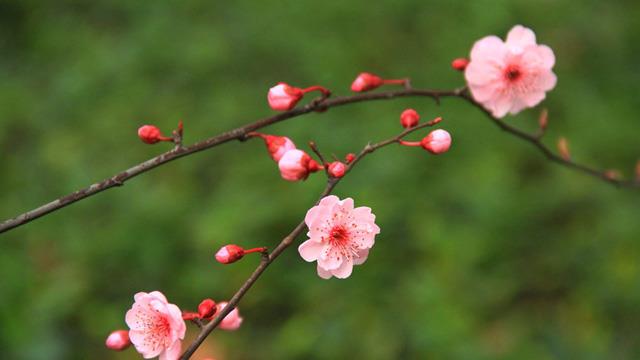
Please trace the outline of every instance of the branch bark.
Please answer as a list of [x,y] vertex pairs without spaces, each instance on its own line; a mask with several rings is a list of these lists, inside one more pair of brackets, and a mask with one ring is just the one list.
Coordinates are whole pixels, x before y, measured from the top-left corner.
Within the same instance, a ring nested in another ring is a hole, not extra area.
[[402,97],[426,97],[431,98],[439,104],[441,98],[450,97],[456,97],[464,100],[482,111],[501,129],[521,139],[530,143],[546,156],[551,161],[600,179],[617,186],[636,188],[640,187],[640,181],[619,179],[611,176],[605,171],[600,170],[563,158],[555,153],[543,143],[537,134],[530,134],[518,129],[495,117],[478,103],[474,101],[465,88],[445,90],[415,89],[408,86],[401,90],[361,94],[332,98],[320,97],[301,107],[269,117],[258,120],[254,122],[209,138],[188,146],[180,146],[89,186],[57,199],[0,223],[0,234],[25,224],[38,218],[109,189],[121,186],[127,181],[137,176],[169,162],[192,154],[218,146],[233,140],[246,140],[248,133],[288,119],[294,118],[314,111],[322,112],[330,108],[367,101],[386,100]]

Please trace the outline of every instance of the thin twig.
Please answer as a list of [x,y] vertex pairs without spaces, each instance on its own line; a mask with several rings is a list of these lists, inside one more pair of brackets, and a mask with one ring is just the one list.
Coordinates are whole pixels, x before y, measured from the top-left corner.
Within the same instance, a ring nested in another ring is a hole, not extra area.
[[559,164],[595,177],[620,187],[640,188],[640,182],[635,180],[627,180],[608,177],[605,172],[561,158],[541,142],[535,134],[529,134],[510,125],[495,117],[480,104],[474,101],[464,87],[452,90],[445,90],[415,89],[410,87],[405,89],[385,92],[367,93],[341,97],[331,98],[320,97],[301,107],[269,117],[258,120],[254,122],[193,144],[189,146],[178,146],[173,149],[83,189],[79,190],[0,223],[0,233],[4,232],[25,224],[40,217],[111,188],[124,185],[126,181],[166,163],[234,140],[245,140],[248,133],[288,119],[294,118],[314,111],[321,112],[334,107],[368,101],[385,100],[403,97],[429,97],[439,103],[440,99],[446,97],[457,97],[465,100],[482,111],[501,129],[532,144],[542,152],[548,159]]

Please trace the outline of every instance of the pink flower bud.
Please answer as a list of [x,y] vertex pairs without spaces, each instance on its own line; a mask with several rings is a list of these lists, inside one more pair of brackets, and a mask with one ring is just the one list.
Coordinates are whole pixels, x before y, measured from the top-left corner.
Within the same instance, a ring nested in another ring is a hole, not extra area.
[[274,161],[278,162],[287,151],[291,150],[296,149],[295,144],[288,137],[280,136],[266,135],[262,138],[266,141],[265,142],[270,155]]
[[564,160],[569,161],[571,160],[571,157],[569,149],[568,141],[564,137],[560,137],[557,143],[557,147],[560,155]]
[[450,134],[446,130],[440,129],[432,131],[425,137],[424,137],[420,143],[423,148],[433,154],[436,155],[444,153],[448,151],[451,145],[452,140]]
[[280,82],[275,86],[269,89],[268,96],[268,102],[270,107],[275,110],[282,111],[286,111],[290,110],[295,107],[298,101],[302,98],[304,94],[302,90],[298,88],[294,87],[282,82]]
[[347,164],[349,164],[355,160],[356,156],[354,153],[349,153],[345,156],[345,160]]
[[365,72],[361,72],[353,82],[351,86],[351,90],[355,92],[363,92],[367,91],[372,90],[380,86],[384,83],[383,79],[373,74]]
[[106,347],[112,350],[120,351],[125,349],[129,347],[131,343],[129,336],[129,332],[126,330],[116,330],[111,333],[107,338],[105,342]]
[[451,66],[454,69],[458,71],[464,71],[469,63],[469,60],[465,58],[457,58],[452,61]]
[[[286,151],[285,153],[281,158],[278,164],[282,178],[289,181],[294,181],[305,180],[308,176],[310,172],[310,163],[312,160],[310,156],[303,151],[297,149]],[[312,164],[311,167],[315,167]]]
[[400,118],[401,125],[405,128],[408,128],[413,127],[417,125],[420,119],[420,115],[413,109],[406,109],[401,113]]
[[343,163],[339,161],[335,161],[330,164],[329,163],[328,172],[331,177],[339,178],[343,176],[345,176],[344,175],[346,171],[346,165]]
[[210,317],[214,315],[215,314],[217,309],[216,304],[213,300],[208,298],[209,299],[204,299],[198,306],[198,313],[199,317],[205,319]]
[[217,261],[223,264],[229,264],[235,262],[239,260],[243,257],[245,253],[243,248],[236,245],[231,244],[221,247],[215,255]]
[[138,130],[138,137],[145,143],[150,144],[154,144],[160,141],[173,141],[173,139],[168,137],[163,136],[159,128],[155,126],[151,125],[142,125]]

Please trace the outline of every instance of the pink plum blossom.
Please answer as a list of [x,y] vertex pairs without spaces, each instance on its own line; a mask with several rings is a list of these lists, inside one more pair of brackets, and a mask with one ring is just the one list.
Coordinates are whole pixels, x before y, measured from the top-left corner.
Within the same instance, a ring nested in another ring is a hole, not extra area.
[[[233,331],[238,329],[242,323],[243,319],[240,315],[237,306],[228,314],[224,318],[219,325],[219,328],[223,330]],[[217,304],[218,309],[218,313],[224,309],[228,304],[228,302],[221,302]]]
[[170,360],[177,359],[181,352],[181,340],[185,337],[186,327],[181,311],[176,305],[168,303],[166,298],[159,290],[148,293],[142,292],[135,294],[133,307],[126,313],[126,322],[130,329],[129,337],[138,352],[146,359],[158,356],[160,360]]
[[470,61],[465,70],[465,76],[473,98],[496,117],[501,118],[508,113],[515,114],[526,108],[535,106],[545,98],[547,92],[555,87],[557,80],[556,76],[552,71],[555,61],[554,52],[546,45],[537,45],[534,31],[520,25],[515,25],[509,32],[505,42],[495,36],[487,36],[477,41],[471,50]]
[[321,278],[328,279],[334,276],[338,278],[346,278],[351,276],[353,265],[360,265],[366,261],[369,251],[374,244],[375,235],[380,233],[380,229],[375,223],[375,216],[369,207],[362,207],[354,208],[353,199],[349,198],[341,200],[336,196],[331,195],[325,197],[315,206],[308,211],[305,218],[305,222],[309,229],[307,236],[310,238],[299,246],[298,251],[304,260],[310,262],[317,261],[317,273]]

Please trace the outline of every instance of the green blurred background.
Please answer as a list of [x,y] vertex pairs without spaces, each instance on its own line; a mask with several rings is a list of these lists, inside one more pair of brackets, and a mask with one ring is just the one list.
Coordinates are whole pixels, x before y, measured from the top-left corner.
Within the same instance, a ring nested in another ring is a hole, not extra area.
[[[448,66],[452,58],[467,55],[474,41],[492,33],[502,37],[519,22],[536,30],[539,41],[554,48],[559,85],[548,95],[550,122],[546,142],[552,146],[559,136],[567,136],[575,159],[599,167],[617,168],[629,175],[639,155],[640,2],[634,1],[301,1],[0,1],[0,187],[2,191],[0,214],[3,220],[111,175],[171,148],[166,143],[148,147],[137,139],[136,128],[149,122],[169,131],[181,119],[185,120],[187,144],[273,113],[266,104],[266,90],[280,80],[301,86],[321,84],[344,96],[357,72],[366,70],[388,77],[410,76],[416,87],[451,88],[463,85],[463,77]],[[264,275],[239,306],[245,321],[239,332],[214,332],[196,359],[412,359],[640,359],[640,192],[621,189],[550,163],[527,144],[498,130],[476,109],[456,99],[445,99],[439,108],[430,99],[401,99],[387,102],[363,103],[306,116],[268,128],[266,132],[291,136],[300,146],[313,139],[326,152],[341,155],[399,132],[398,115],[406,107],[415,107],[426,119],[442,115],[455,143],[450,152],[437,158],[415,148],[391,147],[366,159],[335,191],[373,209],[382,231],[366,265],[357,267],[349,279],[323,281],[292,247]],[[285,183],[259,140],[243,144],[235,142],[169,164],[128,182],[124,187],[105,192],[0,236],[0,349],[5,359],[135,359],[136,352],[114,353],[104,349],[103,340],[112,329],[122,328],[134,292],[160,290],[181,307],[194,309],[202,298],[228,299],[250,273],[258,260],[251,257],[230,267],[214,263],[212,255],[223,243],[273,246],[299,222],[325,184],[320,174],[303,183]],[[535,130],[538,108],[505,120],[522,128]]]

